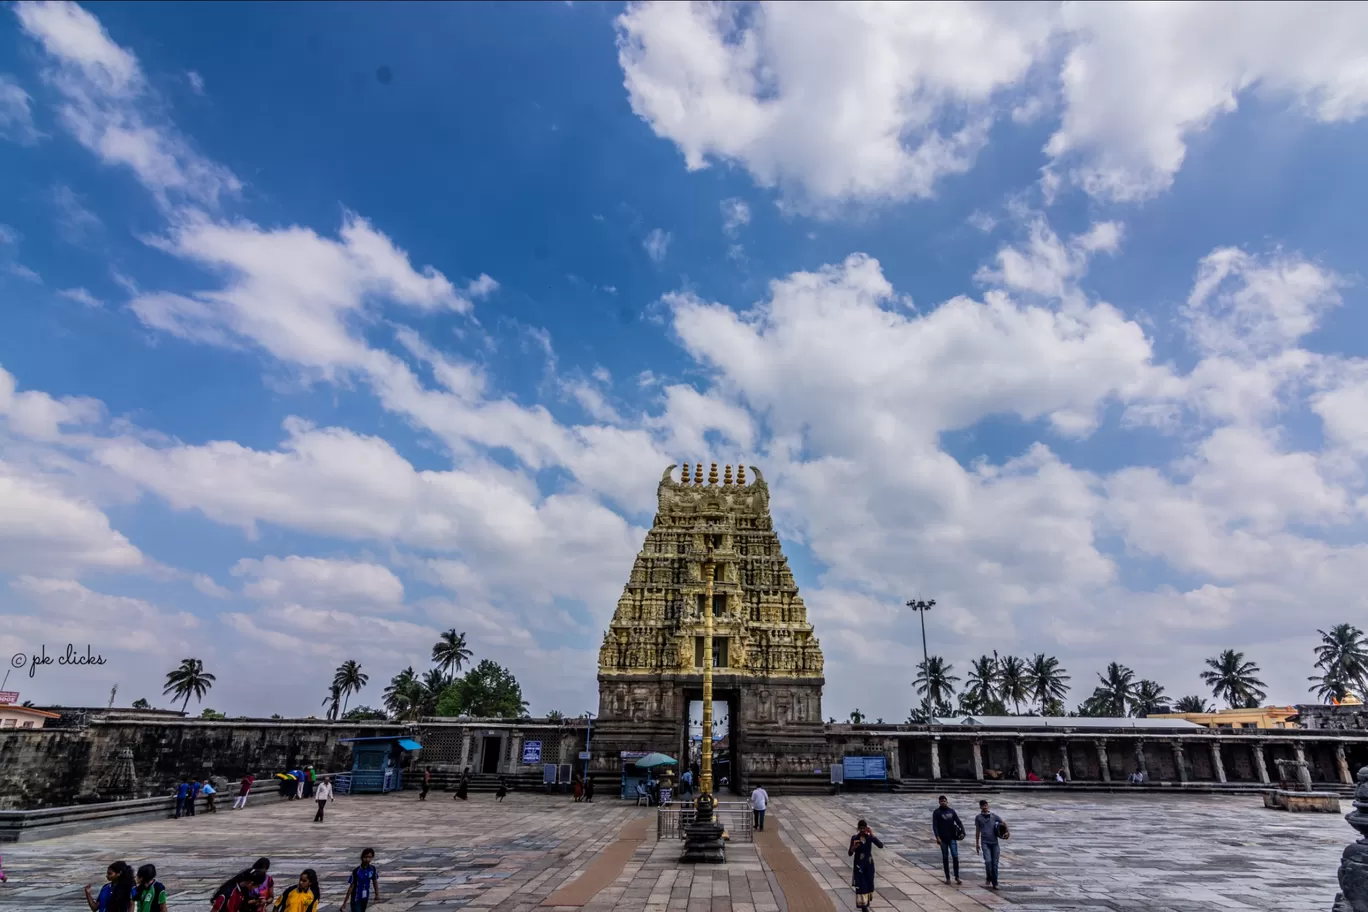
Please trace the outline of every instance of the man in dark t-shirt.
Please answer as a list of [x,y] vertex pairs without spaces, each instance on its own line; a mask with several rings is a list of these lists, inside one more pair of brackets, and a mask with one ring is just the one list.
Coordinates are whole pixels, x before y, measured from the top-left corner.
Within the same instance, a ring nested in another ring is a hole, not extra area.
[[953,876],[956,884],[961,884],[957,843],[965,836],[964,828],[955,810],[949,806],[947,797],[943,795],[938,798],[938,806],[932,813],[932,821],[933,833],[941,850],[946,884],[951,882],[951,865],[953,861]]

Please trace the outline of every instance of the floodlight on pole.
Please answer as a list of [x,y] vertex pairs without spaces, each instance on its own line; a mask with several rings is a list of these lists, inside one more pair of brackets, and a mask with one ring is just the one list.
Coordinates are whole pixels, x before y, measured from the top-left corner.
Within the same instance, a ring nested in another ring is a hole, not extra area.
[[931,712],[929,666],[929,656],[927,648],[925,625],[925,614],[936,605],[935,599],[927,600],[915,599],[906,602],[906,607],[910,608],[917,612],[921,620],[921,630],[924,660],[923,665],[923,675],[925,682],[924,715],[928,725],[932,719]]

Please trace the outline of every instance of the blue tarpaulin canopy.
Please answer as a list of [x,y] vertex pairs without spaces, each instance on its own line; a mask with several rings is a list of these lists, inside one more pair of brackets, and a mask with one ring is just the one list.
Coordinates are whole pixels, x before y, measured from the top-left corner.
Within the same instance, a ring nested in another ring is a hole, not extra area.
[[407,751],[419,750],[422,746],[417,742],[410,739],[400,739],[398,742],[399,747]]

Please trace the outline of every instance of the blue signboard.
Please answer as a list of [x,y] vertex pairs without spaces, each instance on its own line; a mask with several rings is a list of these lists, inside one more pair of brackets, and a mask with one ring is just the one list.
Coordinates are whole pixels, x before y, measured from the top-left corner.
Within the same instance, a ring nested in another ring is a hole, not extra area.
[[845,781],[860,780],[885,780],[887,776],[887,766],[885,756],[850,756],[843,758],[842,762]]
[[542,757],[542,742],[538,741],[528,741],[523,743],[523,750],[522,763],[528,765],[535,765],[541,763]]

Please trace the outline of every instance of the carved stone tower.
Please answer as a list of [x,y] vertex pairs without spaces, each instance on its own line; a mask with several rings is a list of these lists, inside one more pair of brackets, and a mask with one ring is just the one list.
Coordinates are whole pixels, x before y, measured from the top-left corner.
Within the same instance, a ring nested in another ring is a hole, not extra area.
[[[599,659],[600,717],[594,728],[594,770],[616,776],[622,751],[660,751],[683,760],[690,700],[701,700],[704,611],[714,612],[713,654],[715,701],[729,703],[730,785],[740,788],[752,778],[805,770],[822,753],[821,698],[824,659],[770,517],[768,488],[760,472],[752,467],[754,481],[747,483],[745,466],[727,467],[721,480],[715,463],[705,481],[701,462],[691,472],[687,463],[677,483],[667,468],[658,487],[658,510],[602,642]],[[712,605],[706,604],[705,563],[715,566]]]

